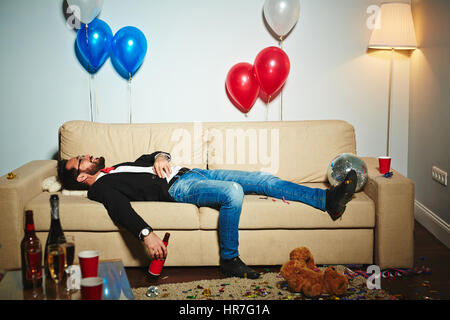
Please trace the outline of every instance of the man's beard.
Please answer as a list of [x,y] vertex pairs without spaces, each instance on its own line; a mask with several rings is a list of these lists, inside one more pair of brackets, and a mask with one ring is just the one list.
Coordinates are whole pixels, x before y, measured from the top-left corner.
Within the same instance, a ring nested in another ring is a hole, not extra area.
[[99,161],[93,162],[93,166],[87,170],[86,171],[88,174],[93,175],[97,173],[100,170],[104,168],[105,168],[105,161],[104,157],[99,157],[98,160]]

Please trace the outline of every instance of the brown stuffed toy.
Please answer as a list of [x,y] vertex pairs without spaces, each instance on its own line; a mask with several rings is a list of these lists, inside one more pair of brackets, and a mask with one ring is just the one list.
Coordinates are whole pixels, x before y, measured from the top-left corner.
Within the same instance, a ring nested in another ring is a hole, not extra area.
[[300,247],[291,251],[290,256],[290,260],[283,264],[280,271],[281,275],[286,279],[290,289],[295,292],[299,292],[309,297],[315,297],[325,293],[338,296],[343,294],[346,292],[348,285],[348,281],[346,276],[339,272],[333,267],[329,267],[323,272],[318,269],[314,263],[314,259],[308,248],[304,247]]

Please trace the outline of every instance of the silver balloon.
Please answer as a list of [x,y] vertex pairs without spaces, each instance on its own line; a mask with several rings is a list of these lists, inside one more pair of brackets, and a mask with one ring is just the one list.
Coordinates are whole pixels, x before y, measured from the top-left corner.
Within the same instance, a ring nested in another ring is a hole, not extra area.
[[344,153],[334,158],[329,164],[327,173],[329,182],[332,186],[337,186],[343,182],[347,173],[353,169],[357,175],[357,184],[355,192],[359,191],[363,188],[366,183],[368,179],[367,166],[363,160],[352,154],[348,153]]
[[104,0],[67,0],[68,5],[69,5],[76,16],[76,18],[85,24],[89,24],[97,16],[98,16],[102,8]]
[[264,4],[264,16],[267,22],[273,31],[282,39],[284,38],[295,25],[299,19],[300,5],[299,0],[266,0]]

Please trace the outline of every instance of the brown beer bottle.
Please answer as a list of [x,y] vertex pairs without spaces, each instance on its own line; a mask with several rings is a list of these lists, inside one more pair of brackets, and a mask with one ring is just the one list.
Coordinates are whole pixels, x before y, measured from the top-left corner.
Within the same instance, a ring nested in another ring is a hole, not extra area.
[[33,215],[33,211],[28,209],[25,213],[25,234],[23,239],[21,242],[21,255],[22,277],[23,285],[24,289],[33,288],[33,275],[32,271],[34,272],[35,280],[36,287],[42,287],[42,249],[40,241],[38,237],[36,236]]

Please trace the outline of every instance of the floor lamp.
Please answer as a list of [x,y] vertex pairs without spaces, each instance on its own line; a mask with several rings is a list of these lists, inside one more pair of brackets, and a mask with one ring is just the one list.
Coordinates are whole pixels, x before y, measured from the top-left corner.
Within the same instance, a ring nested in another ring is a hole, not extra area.
[[390,157],[390,138],[391,116],[391,102],[392,80],[392,74],[395,50],[413,50],[417,48],[417,44],[411,10],[410,4],[406,3],[390,2],[392,3],[382,3],[380,9],[378,19],[380,19],[373,31],[367,48],[378,49],[391,50],[391,58],[389,76],[388,116],[387,123],[387,144],[386,155]]

